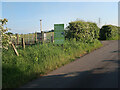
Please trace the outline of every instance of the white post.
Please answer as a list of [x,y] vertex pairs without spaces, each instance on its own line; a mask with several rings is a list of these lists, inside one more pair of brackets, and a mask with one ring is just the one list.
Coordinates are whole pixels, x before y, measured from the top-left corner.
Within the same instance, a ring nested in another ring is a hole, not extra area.
[[40,20],[40,29],[42,33],[42,20]]

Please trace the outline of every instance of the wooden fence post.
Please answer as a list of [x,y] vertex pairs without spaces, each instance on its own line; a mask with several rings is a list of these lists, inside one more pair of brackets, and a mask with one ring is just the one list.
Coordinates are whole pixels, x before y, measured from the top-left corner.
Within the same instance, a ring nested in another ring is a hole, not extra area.
[[18,53],[16,48],[15,47],[13,43],[11,44],[13,48],[15,53],[16,53],[17,56],[19,56],[19,53]]
[[30,44],[30,32],[28,35],[28,44]]
[[52,33],[52,43],[54,43],[54,33]]
[[25,48],[25,44],[23,36],[21,40],[22,42],[22,46],[24,50]]
[[38,40],[37,39],[37,32],[35,32],[35,42],[36,44]]
[[16,34],[17,38],[17,44],[19,44],[19,36],[20,35]]
[[33,39],[32,37],[33,43],[34,45],[35,42],[34,38],[35,38],[33,33]]
[[53,36],[51,34],[51,41],[53,44]]
[[25,34],[25,41],[27,45],[28,43],[28,36],[29,35]]
[[25,34],[27,35],[27,41],[29,45],[29,34]]
[[45,32],[41,31],[42,37],[42,43],[44,43],[44,33]]
[[22,42],[23,34],[21,34],[21,44],[22,46]]

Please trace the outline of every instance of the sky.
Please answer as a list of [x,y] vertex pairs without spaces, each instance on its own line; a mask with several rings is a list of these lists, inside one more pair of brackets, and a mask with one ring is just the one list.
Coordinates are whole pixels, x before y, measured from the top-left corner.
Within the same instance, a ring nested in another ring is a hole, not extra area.
[[68,23],[77,19],[77,18],[86,21],[90,21],[98,23],[99,17],[101,21],[101,26],[107,24],[118,25],[118,2],[2,2],[2,18],[7,18],[8,20],[6,27],[11,28],[10,32],[15,33],[20,33],[18,34],[25,33],[30,33],[39,32],[40,30],[40,19],[42,19],[42,27],[43,31],[48,31],[54,28],[54,24],[64,24],[65,26],[65,27],[70,24]]

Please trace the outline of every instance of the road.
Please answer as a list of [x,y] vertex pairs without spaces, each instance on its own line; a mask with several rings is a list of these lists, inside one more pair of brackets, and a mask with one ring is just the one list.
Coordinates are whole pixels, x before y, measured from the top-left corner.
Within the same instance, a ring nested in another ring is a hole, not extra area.
[[118,84],[119,79],[118,77],[119,75],[118,70],[118,64],[120,64],[119,60],[118,59],[118,55],[120,52],[118,48],[118,41],[103,41],[101,42],[105,45],[99,49],[96,50],[82,57],[81,58],[74,61],[53,71],[42,77],[32,81],[21,87],[19,88],[118,88],[118,86],[120,87]]

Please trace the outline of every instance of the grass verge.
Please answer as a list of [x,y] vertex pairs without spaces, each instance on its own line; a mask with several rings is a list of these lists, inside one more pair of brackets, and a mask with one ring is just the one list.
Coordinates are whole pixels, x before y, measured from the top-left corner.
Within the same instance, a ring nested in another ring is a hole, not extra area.
[[96,40],[93,42],[89,43],[77,42],[74,40],[70,41],[65,41],[64,45],[63,46],[59,45],[53,45],[52,43],[46,44],[41,44],[43,45],[38,44],[33,46],[27,46],[25,50],[21,49],[18,49],[20,56],[16,56],[12,48],[9,48],[9,50],[4,50],[3,48],[2,59],[2,84],[3,88],[16,88],[38,77],[58,68],[75,60],[75,57],[79,57],[84,54],[92,51],[97,48],[101,47],[103,45],[97,40]]

